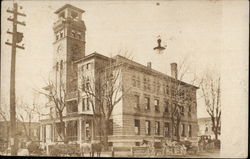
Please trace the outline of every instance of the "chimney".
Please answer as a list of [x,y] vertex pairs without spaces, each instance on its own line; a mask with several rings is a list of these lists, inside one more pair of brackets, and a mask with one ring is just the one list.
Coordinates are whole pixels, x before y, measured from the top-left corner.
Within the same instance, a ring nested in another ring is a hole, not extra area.
[[151,68],[151,62],[147,62],[147,67],[150,68]]
[[177,79],[177,72],[178,74],[177,70],[178,72],[177,67],[177,63],[172,63],[170,64],[171,66],[171,76],[176,79]]

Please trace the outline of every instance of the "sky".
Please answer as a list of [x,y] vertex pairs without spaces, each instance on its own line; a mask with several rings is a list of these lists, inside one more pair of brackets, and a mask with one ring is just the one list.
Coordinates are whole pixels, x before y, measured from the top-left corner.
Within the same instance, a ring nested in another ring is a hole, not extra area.
[[[146,65],[147,62],[152,62],[152,68],[159,71],[170,75],[170,63],[177,62],[178,64],[185,59],[190,68],[186,76],[187,82],[195,73],[199,76],[208,69],[210,69],[220,72],[220,60],[222,40],[222,2],[213,0],[207,1],[187,1],[183,0],[175,1],[152,1],[21,1],[17,3],[24,8],[19,12],[23,12],[28,16],[24,17],[19,16],[19,21],[26,21],[26,27],[18,25],[18,30],[24,33],[24,44],[25,50],[17,49],[16,76],[16,97],[28,103],[32,103],[33,97],[33,89],[41,88],[45,86],[44,79],[48,78],[48,74],[52,67],[53,44],[54,36],[52,27],[57,18],[54,11],[67,3],[75,6],[84,10],[83,19],[87,28],[86,33],[86,55],[95,52],[95,51],[106,56],[116,55],[119,50],[130,52],[134,61]],[[11,42],[11,36],[5,32],[12,29],[11,23],[6,19],[11,15],[6,12],[7,7],[12,8],[12,1],[3,1],[1,17],[2,15],[1,58],[1,103],[9,103],[9,86],[11,50],[10,46],[3,44],[8,38]],[[209,115],[206,112],[202,98],[199,98],[200,90],[198,90],[198,117],[205,117]],[[157,46],[157,38],[160,34],[162,41],[162,45],[167,45],[166,50],[163,54],[158,54],[152,50]],[[156,5],[157,2],[161,5]]]

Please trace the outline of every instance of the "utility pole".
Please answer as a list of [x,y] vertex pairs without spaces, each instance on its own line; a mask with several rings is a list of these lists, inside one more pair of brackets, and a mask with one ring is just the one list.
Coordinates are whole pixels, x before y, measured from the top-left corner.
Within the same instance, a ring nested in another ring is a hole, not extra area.
[[[16,44],[19,43],[22,41],[23,37],[23,33],[19,32],[17,32],[17,24],[19,24],[25,26],[25,22],[20,22],[17,20],[17,16],[26,16],[25,14],[21,13],[18,12],[18,5],[19,4],[15,3],[13,5],[13,10],[9,10],[8,8],[7,12],[13,14],[13,18],[10,17],[6,19],[10,21],[13,23],[13,30],[11,33],[8,29],[7,33],[12,35],[12,43],[9,43],[8,40],[4,43],[11,46],[12,47],[11,60],[11,66],[10,85],[10,138],[11,155],[16,157],[17,153],[18,144],[17,139],[17,134],[16,115],[16,105],[15,85],[15,77],[16,57],[16,48],[23,49],[24,49],[23,45],[21,46],[20,46]],[[21,5],[20,8],[21,9],[22,9]]]

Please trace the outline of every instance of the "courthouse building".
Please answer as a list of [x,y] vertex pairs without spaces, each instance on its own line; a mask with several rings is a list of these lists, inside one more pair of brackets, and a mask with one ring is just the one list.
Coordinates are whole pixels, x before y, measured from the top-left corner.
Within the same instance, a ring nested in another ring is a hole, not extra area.
[[[171,121],[171,105],[177,104],[181,106],[182,115],[179,134],[180,133],[181,139],[187,138],[192,140],[197,138],[198,129],[197,120],[197,112],[196,91],[198,88],[190,84],[177,80],[177,63],[171,63],[171,76],[164,74],[153,69],[150,62],[145,66],[136,62],[119,55],[112,57],[107,57],[95,52],[85,56],[85,35],[86,27],[82,17],[84,10],[78,8],[67,4],[55,11],[58,17],[53,28],[55,36],[53,58],[53,73],[56,84],[62,81],[65,81],[66,99],[67,103],[63,119],[66,124],[66,134],[70,142],[83,142],[89,139],[98,139],[98,130],[93,121],[93,110],[89,103],[89,99],[83,91],[88,84],[95,85],[100,79],[96,77],[100,69],[106,67],[111,59],[121,61],[127,64],[127,69],[123,69],[120,74],[121,83],[124,88],[131,88],[115,107],[112,113],[109,128],[109,144],[115,146],[131,146],[138,145],[143,139],[151,141],[159,141],[159,139],[176,137],[176,130],[172,130]],[[51,116],[44,116],[41,120],[41,138],[43,142],[48,144],[60,141],[56,129],[58,123],[58,119],[52,119]],[[181,94],[179,99],[175,98],[171,95],[175,91],[171,84],[176,82],[180,83]],[[44,109],[52,114],[55,112],[54,106],[52,100],[48,102]],[[82,82],[81,77],[89,77],[93,79],[86,83]],[[123,90],[119,93],[124,93]],[[98,105],[93,106],[98,107]]]

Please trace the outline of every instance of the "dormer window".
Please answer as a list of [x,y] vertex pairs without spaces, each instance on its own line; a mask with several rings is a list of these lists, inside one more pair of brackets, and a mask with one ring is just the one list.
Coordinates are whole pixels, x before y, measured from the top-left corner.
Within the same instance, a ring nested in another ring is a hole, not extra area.
[[78,17],[78,13],[73,11],[71,11],[71,16],[74,20],[75,19]]

